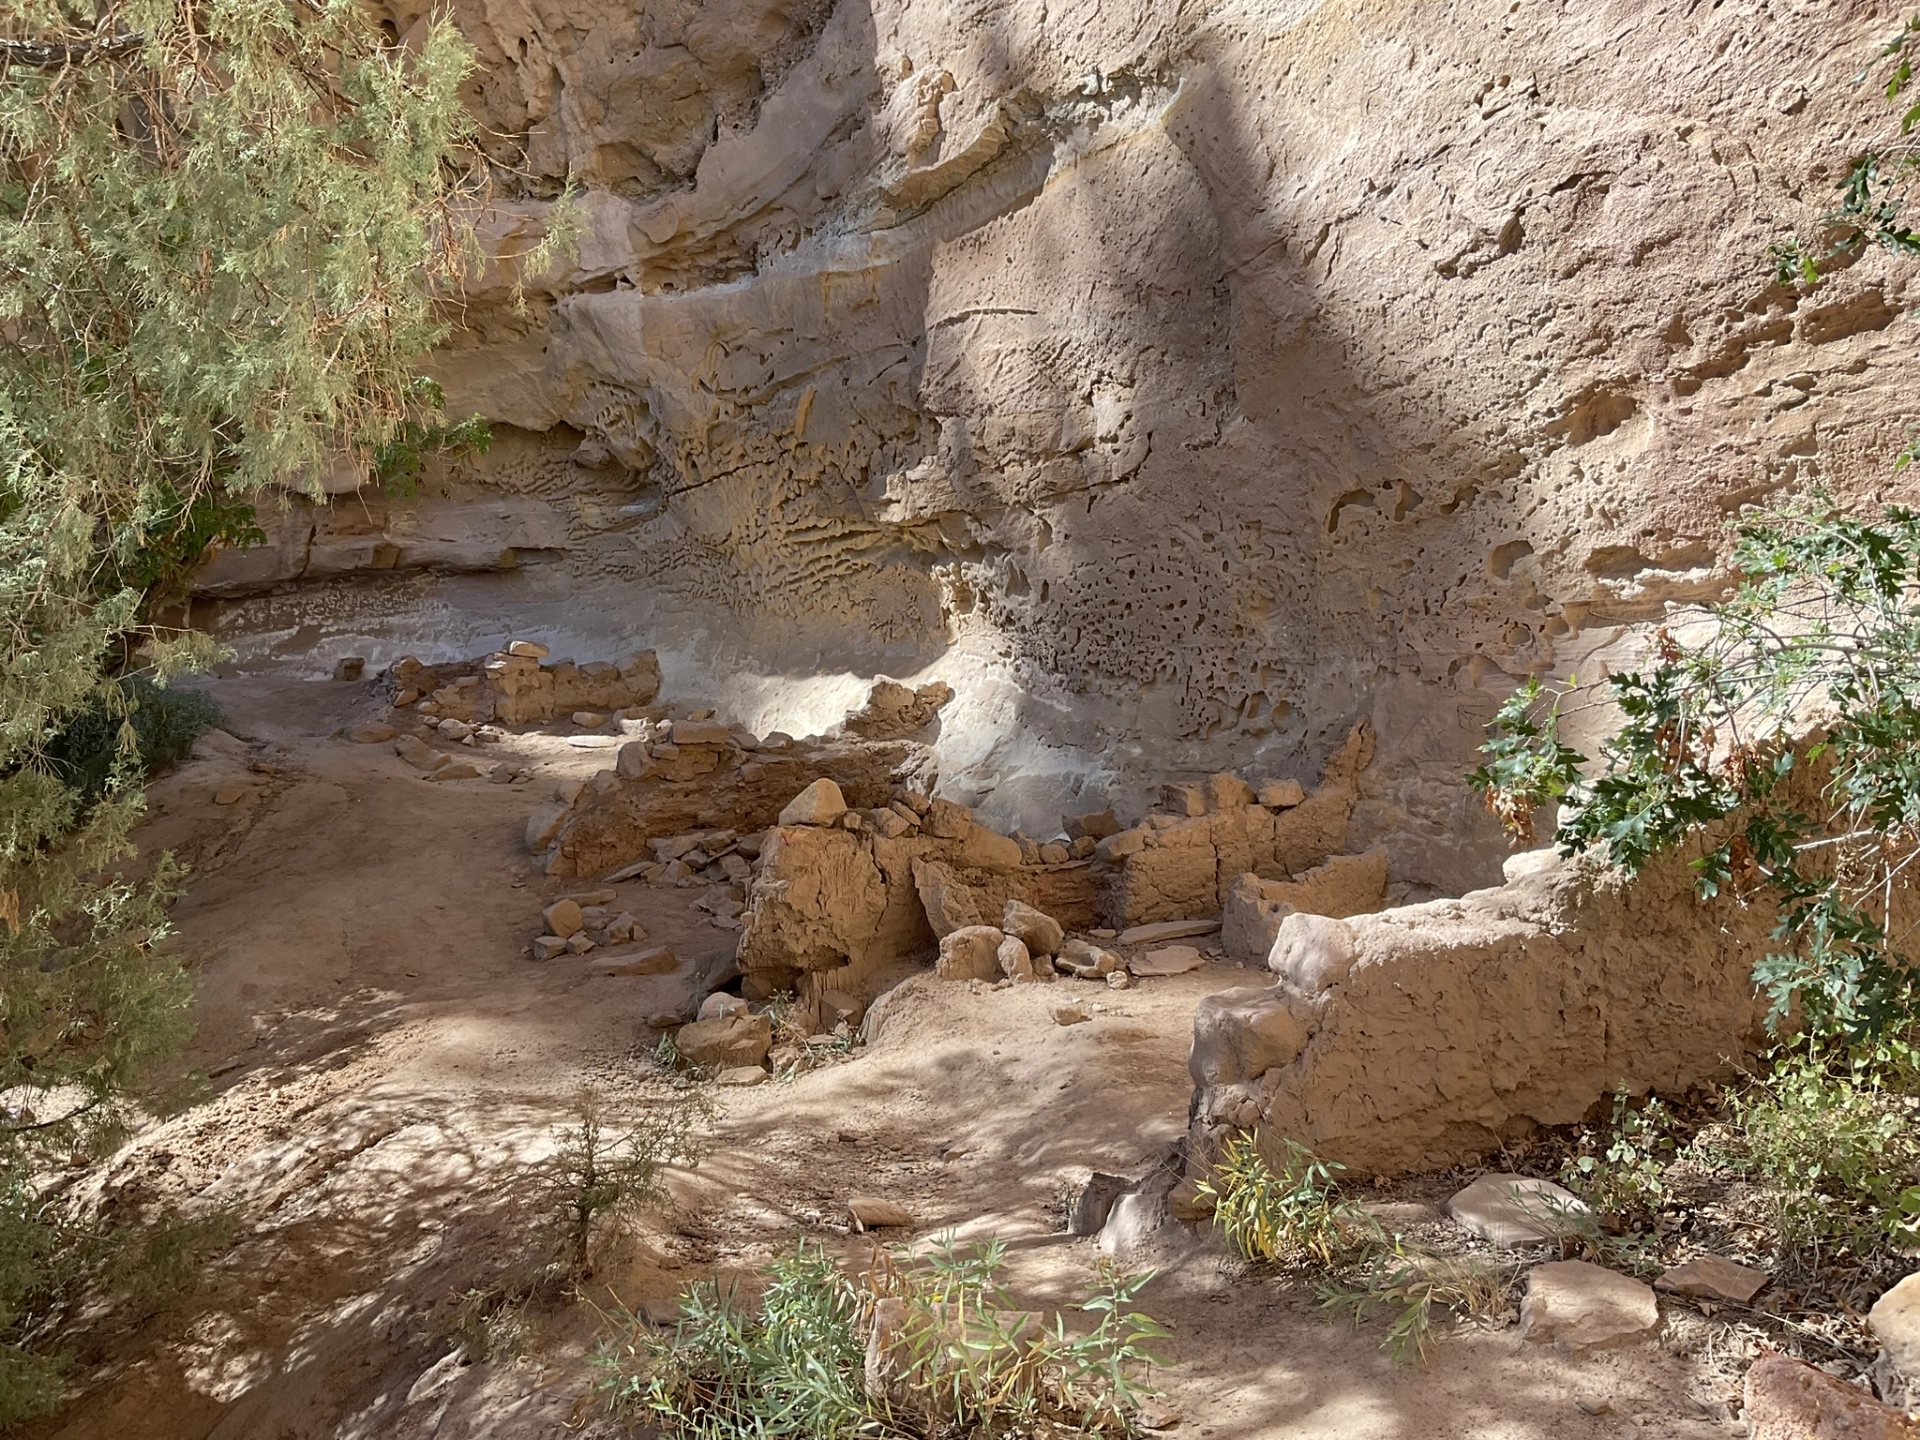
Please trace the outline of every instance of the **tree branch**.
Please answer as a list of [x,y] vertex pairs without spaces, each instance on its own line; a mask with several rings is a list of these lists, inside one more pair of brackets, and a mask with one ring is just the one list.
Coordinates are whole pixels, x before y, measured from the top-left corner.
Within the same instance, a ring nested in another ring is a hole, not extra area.
[[38,69],[54,69],[122,58],[143,48],[147,38],[141,33],[128,33],[97,41],[41,42],[0,39],[0,73],[15,64]]

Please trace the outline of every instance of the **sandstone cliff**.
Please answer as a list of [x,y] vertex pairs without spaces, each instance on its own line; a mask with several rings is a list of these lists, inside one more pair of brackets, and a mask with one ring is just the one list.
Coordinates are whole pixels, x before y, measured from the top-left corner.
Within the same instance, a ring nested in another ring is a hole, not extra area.
[[[938,744],[946,788],[996,822],[1051,833],[1054,817],[1219,769],[1311,778],[1359,718],[1380,737],[1355,837],[1388,836],[1395,878],[1457,891],[1492,877],[1498,845],[1458,779],[1510,676],[1617,659],[1639,625],[1719,585],[1724,522],[1741,504],[1819,482],[1854,500],[1882,493],[1907,421],[1900,398],[1903,291],[1877,256],[1806,298],[1769,284],[1765,243],[1822,209],[1839,161],[1884,107],[1855,77],[1894,11],[1873,4],[1338,0],[918,0],[647,0],[622,8],[555,0],[459,0],[456,14],[483,54],[474,106],[526,181],[488,230],[499,255],[437,369],[457,408],[490,416],[500,439],[486,459],[446,469],[415,501],[300,508],[245,574],[216,573],[195,612],[255,664],[269,652],[474,654],[514,629],[603,654],[658,647],[672,690],[795,734],[837,716],[877,671],[956,687]],[[536,278],[523,314],[505,286],[566,176],[583,184],[590,230],[565,274]]]

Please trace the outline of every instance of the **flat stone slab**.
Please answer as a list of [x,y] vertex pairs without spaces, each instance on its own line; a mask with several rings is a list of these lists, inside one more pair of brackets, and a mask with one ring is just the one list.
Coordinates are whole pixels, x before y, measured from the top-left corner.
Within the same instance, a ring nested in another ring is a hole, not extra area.
[[622,737],[609,735],[588,734],[566,736],[566,743],[574,748],[589,749],[607,749],[616,747],[622,743]]
[[670,974],[679,968],[680,962],[671,946],[658,945],[631,950],[617,951],[603,951],[595,957],[593,973],[604,976],[646,976]]
[[1650,1285],[1584,1261],[1562,1261],[1535,1266],[1529,1273],[1521,1310],[1521,1337],[1535,1343],[1551,1343],[1561,1350],[1579,1351],[1632,1342],[1649,1334],[1659,1326],[1658,1300]]
[[1569,1191],[1551,1181],[1508,1174],[1492,1174],[1481,1177],[1448,1200],[1447,1213],[1470,1233],[1500,1246],[1524,1246],[1552,1240],[1577,1231],[1581,1220],[1591,1215],[1591,1209]]
[[1198,950],[1191,946],[1171,945],[1157,948],[1129,962],[1127,969],[1136,977],[1145,978],[1172,976],[1186,973],[1198,968],[1206,962]]
[[1221,929],[1222,922],[1218,917],[1211,919],[1197,919],[1156,922],[1135,926],[1121,932],[1117,938],[1120,943],[1131,945],[1144,945],[1210,934]]
[[1766,1286],[1770,1278],[1766,1272],[1737,1264],[1720,1257],[1702,1255],[1666,1270],[1655,1282],[1656,1288],[1688,1297],[1747,1304]]

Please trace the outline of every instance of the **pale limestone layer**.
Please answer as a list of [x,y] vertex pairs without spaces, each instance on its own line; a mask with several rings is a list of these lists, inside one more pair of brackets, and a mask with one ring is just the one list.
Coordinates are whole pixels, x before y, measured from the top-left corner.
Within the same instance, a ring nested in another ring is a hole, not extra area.
[[957,688],[937,749],[947,789],[997,823],[1049,834],[1058,813],[1134,804],[1152,782],[1218,771],[1311,778],[1358,718],[1374,722],[1381,750],[1355,818],[1358,838],[1387,837],[1395,880],[1457,891],[1492,877],[1493,835],[1459,778],[1510,676],[1616,659],[1637,626],[1721,584],[1725,521],[1741,504],[1819,482],[1853,500],[1891,492],[1888,460],[1904,440],[1905,294],[1877,254],[1805,299],[1770,284],[1765,245],[1811,217],[1881,102],[1853,82],[1885,17],[1666,3],[1246,3],[657,0],[611,8],[561,0],[462,0],[455,12],[483,54],[476,106],[538,178],[487,227],[503,257],[538,237],[545,200],[569,172],[587,184],[588,233],[565,275],[535,279],[524,317],[506,303],[512,263],[495,265],[436,369],[457,409],[490,416],[500,435],[491,455],[432,477],[417,503],[293,516],[270,553],[223,570],[195,611],[250,664],[477,651],[519,632],[586,654],[659,649],[669,693],[722,705],[754,727],[805,733],[881,671]]

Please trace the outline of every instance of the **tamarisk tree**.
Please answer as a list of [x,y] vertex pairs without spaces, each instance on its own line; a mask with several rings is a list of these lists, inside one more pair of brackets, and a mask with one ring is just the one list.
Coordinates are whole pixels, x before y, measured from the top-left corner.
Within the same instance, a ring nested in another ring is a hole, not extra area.
[[251,499],[271,487],[314,480],[343,451],[375,464],[384,446],[417,443],[438,397],[416,368],[444,330],[432,297],[463,265],[467,117],[457,92],[472,55],[446,21],[426,25],[403,49],[348,0],[17,0],[0,10],[0,1425],[49,1403],[57,1373],[42,1352],[60,1317],[72,1218],[59,1202],[59,1167],[90,1153],[128,1119],[131,1088],[184,1035],[190,984],[163,946],[178,872],[163,860],[132,881],[112,869],[128,856],[147,764],[192,738],[174,679],[210,657],[206,641],[155,624],[211,543],[244,544],[254,532]]

